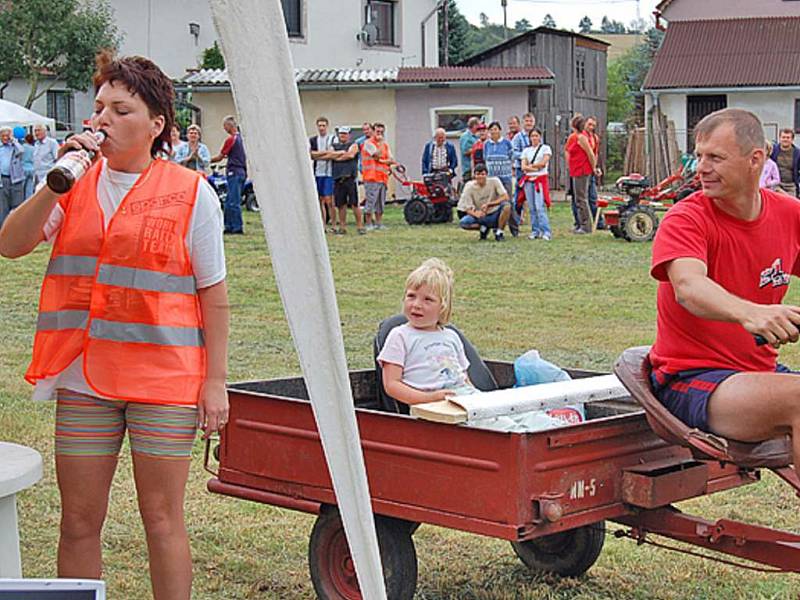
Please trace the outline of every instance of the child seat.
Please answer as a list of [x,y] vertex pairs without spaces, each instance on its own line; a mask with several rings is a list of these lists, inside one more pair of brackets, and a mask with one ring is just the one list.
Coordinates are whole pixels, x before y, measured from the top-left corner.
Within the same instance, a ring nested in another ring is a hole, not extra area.
[[[399,402],[387,394],[383,386],[382,377],[382,368],[377,358],[385,343],[389,333],[394,328],[407,322],[406,316],[399,314],[388,318],[381,322],[373,343],[376,373],[376,385],[378,401],[380,410],[403,414],[409,414],[409,405]],[[449,324],[445,326],[454,331],[460,338],[464,346],[466,356],[469,362],[468,375],[473,385],[481,391],[490,391],[498,389],[497,382],[487,366],[480,357],[474,347],[464,335],[454,326]]]

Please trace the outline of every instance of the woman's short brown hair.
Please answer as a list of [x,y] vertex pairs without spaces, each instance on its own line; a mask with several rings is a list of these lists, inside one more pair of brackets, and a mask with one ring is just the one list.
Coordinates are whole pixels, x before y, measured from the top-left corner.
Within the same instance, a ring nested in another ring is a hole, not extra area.
[[579,132],[583,131],[585,127],[586,118],[582,114],[578,113],[572,118],[570,123],[572,128]]
[[96,56],[96,69],[93,79],[96,94],[104,83],[120,82],[133,94],[139,96],[148,107],[151,117],[164,116],[164,127],[151,146],[151,156],[155,156],[165,148],[171,148],[171,130],[174,124],[174,88],[171,80],[157,65],[148,59],[140,56],[116,57],[111,50],[103,50]]

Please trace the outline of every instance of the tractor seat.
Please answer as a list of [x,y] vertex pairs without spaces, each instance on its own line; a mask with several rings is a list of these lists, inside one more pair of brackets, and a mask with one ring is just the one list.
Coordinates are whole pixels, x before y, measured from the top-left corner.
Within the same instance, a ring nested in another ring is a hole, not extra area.
[[[394,328],[407,322],[406,316],[399,314],[388,318],[381,322],[373,344],[376,372],[376,386],[379,406],[381,411],[405,414],[409,414],[409,406],[396,400],[387,394],[382,384],[382,368],[377,358],[385,343],[389,333]],[[469,378],[475,387],[482,391],[490,391],[498,389],[498,385],[490,370],[480,357],[474,347],[464,335],[454,326],[449,324],[445,326],[454,331],[460,338],[464,346],[466,356],[470,364],[468,371]]]
[[768,468],[783,471],[792,461],[791,439],[788,435],[756,443],[746,443],[728,439],[689,427],[668,411],[652,392],[650,382],[651,365],[649,359],[649,345],[627,349],[617,360],[614,367],[614,372],[633,397],[643,407],[648,422],[655,433],[667,442],[689,448],[696,459],[703,460],[717,460],[731,463],[744,468]]

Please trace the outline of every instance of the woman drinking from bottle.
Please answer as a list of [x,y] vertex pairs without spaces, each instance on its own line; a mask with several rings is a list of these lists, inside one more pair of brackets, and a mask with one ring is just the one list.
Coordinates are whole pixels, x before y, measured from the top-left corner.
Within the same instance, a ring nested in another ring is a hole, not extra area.
[[229,411],[225,386],[228,321],[221,215],[216,195],[200,174],[155,157],[169,141],[174,117],[172,81],[152,62],[139,56],[114,59],[110,53],[99,54],[94,81],[96,95],[91,128],[105,132],[105,139],[88,132],[71,137],[60,153],[83,150],[86,172],[61,196],[42,183],[32,197],[10,215],[0,232],[0,254],[14,259],[28,254],[43,240],[52,243],[51,257],[43,281],[31,364],[24,377],[35,386],[34,398],[56,398],[55,452],[62,511],[57,570],[60,577],[101,578],[101,535],[110,489],[125,429],[129,432],[138,502],[146,533],[153,595],[157,599],[189,599],[193,570],[182,508],[195,430],[200,425],[207,435],[224,426]]

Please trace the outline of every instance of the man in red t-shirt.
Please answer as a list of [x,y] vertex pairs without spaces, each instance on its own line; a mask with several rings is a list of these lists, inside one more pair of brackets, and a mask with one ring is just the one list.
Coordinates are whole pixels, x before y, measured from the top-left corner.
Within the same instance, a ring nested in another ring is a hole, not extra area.
[[[659,281],[657,338],[649,356],[653,366],[652,383],[657,396],[668,409],[686,424],[736,440],[754,442],[789,433],[793,434],[796,469],[800,464],[800,377],[777,364],[777,347],[798,340],[800,308],[781,304],[791,274],[800,275],[800,203],[795,199],[757,187],[765,158],[763,128],[755,114],[737,109],[726,109],[707,116],[694,129],[702,189],[671,209],[663,220],[654,242],[651,275]],[[769,344],[757,346],[754,335],[762,336]]]

